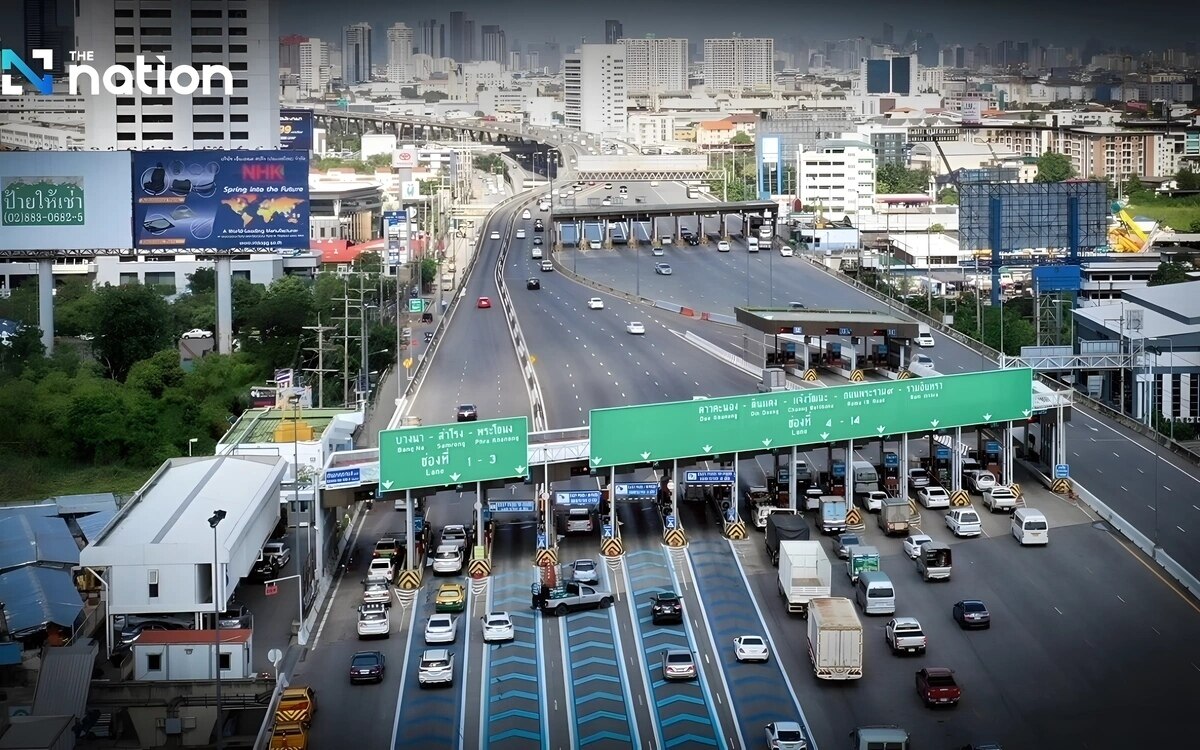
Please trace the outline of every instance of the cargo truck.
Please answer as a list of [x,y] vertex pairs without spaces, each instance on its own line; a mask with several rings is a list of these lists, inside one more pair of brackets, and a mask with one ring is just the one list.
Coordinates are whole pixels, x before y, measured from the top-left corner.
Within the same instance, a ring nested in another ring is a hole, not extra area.
[[879,527],[886,535],[904,535],[909,534],[911,513],[909,504],[906,500],[899,498],[889,498],[883,501],[881,509],[877,518]]
[[761,486],[751,486],[746,495],[746,502],[752,524],[757,529],[765,529],[768,517],[776,507],[775,503],[770,494],[767,487]]
[[829,597],[831,592],[831,564],[819,541],[782,541],[780,545],[778,583],[781,596],[786,602],[789,613],[797,613],[804,617],[808,616],[809,603],[812,599]]
[[866,545],[853,545],[847,549],[847,572],[851,582],[856,583],[861,573],[880,570],[880,559],[878,550],[874,546]]
[[847,503],[843,497],[834,495],[821,496],[818,519],[818,529],[825,534],[834,534],[843,533],[846,529],[846,517],[848,512]]
[[810,539],[810,530],[806,520],[800,514],[778,512],[768,516],[765,535],[765,548],[773,565],[778,565],[780,556],[780,544],[785,541],[802,541]]
[[819,679],[832,680],[861,679],[863,663],[863,630],[852,602],[845,598],[815,598],[810,603],[808,625],[809,654],[815,676]]

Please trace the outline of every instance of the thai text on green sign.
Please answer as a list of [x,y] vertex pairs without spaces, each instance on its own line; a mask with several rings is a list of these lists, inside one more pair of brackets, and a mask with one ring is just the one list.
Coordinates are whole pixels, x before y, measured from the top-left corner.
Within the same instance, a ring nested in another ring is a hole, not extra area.
[[460,484],[525,476],[528,457],[528,421],[525,416],[500,419],[422,426],[381,431],[379,436],[380,486],[383,491],[391,491]]
[[873,438],[965,426],[1027,419],[1032,412],[1032,369],[1002,370],[707,399],[592,410],[590,414],[590,458],[592,467],[625,465],[654,461]]
[[80,226],[85,225],[83,177],[22,177],[5,179],[0,189],[0,224],[7,226]]

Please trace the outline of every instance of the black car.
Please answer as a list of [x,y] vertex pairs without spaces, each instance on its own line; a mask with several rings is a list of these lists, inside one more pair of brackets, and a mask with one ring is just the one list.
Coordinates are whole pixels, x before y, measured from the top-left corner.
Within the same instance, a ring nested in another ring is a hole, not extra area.
[[352,658],[349,673],[351,683],[364,682],[382,682],[385,674],[385,656],[380,651],[364,651],[355,653]]
[[544,225],[540,219],[535,221],[534,230],[536,232],[544,232]]
[[540,280],[536,278],[529,278],[526,285],[528,290],[538,290],[541,288],[540,284]]
[[473,404],[463,404],[458,406],[456,413],[456,418],[458,422],[475,421],[477,420],[477,407]]
[[653,624],[658,624],[666,622],[683,623],[683,609],[682,602],[676,593],[665,591],[651,596],[652,605],[651,610]]
[[700,244],[699,240],[700,239],[693,235],[687,235],[682,239],[690,246],[697,246]]

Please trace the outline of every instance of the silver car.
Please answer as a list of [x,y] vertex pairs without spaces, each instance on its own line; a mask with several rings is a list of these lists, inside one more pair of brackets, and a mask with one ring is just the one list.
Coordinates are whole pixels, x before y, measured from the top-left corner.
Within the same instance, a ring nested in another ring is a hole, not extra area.
[[574,561],[571,565],[571,572],[572,580],[583,583],[598,583],[599,579],[597,564],[592,559],[582,559]]

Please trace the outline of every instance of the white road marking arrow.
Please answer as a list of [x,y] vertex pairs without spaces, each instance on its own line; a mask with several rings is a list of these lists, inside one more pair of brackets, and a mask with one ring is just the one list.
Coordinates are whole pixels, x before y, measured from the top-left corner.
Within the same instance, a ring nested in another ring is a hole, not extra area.
[[830,433],[826,432],[822,432],[824,433],[820,433],[820,436],[823,440],[828,438],[828,437]]
[[986,421],[990,421],[992,414],[988,413],[983,414],[983,419]]
[[761,441],[764,446],[768,448],[772,441],[772,440],[768,438],[769,439],[764,439]]
[[521,474],[525,473],[526,467],[524,466],[516,466],[518,467],[514,467],[516,472],[516,473]]
[[598,465],[602,459],[601,457],[594,457],[590,459],[592,464],[594,465]]
[[880,425],[876,427],[877,431],[881,436],[883,434],[885,430],[885,426],[881,425]]
[[1023,410],[1023,412],[1024,416],[1028,417],[1031,413],[1031,410],[1027,409],[1025,410]]
[[382,483],[384,487],[385,490],[390,490],[391,488],[394,483],[391,479]]

